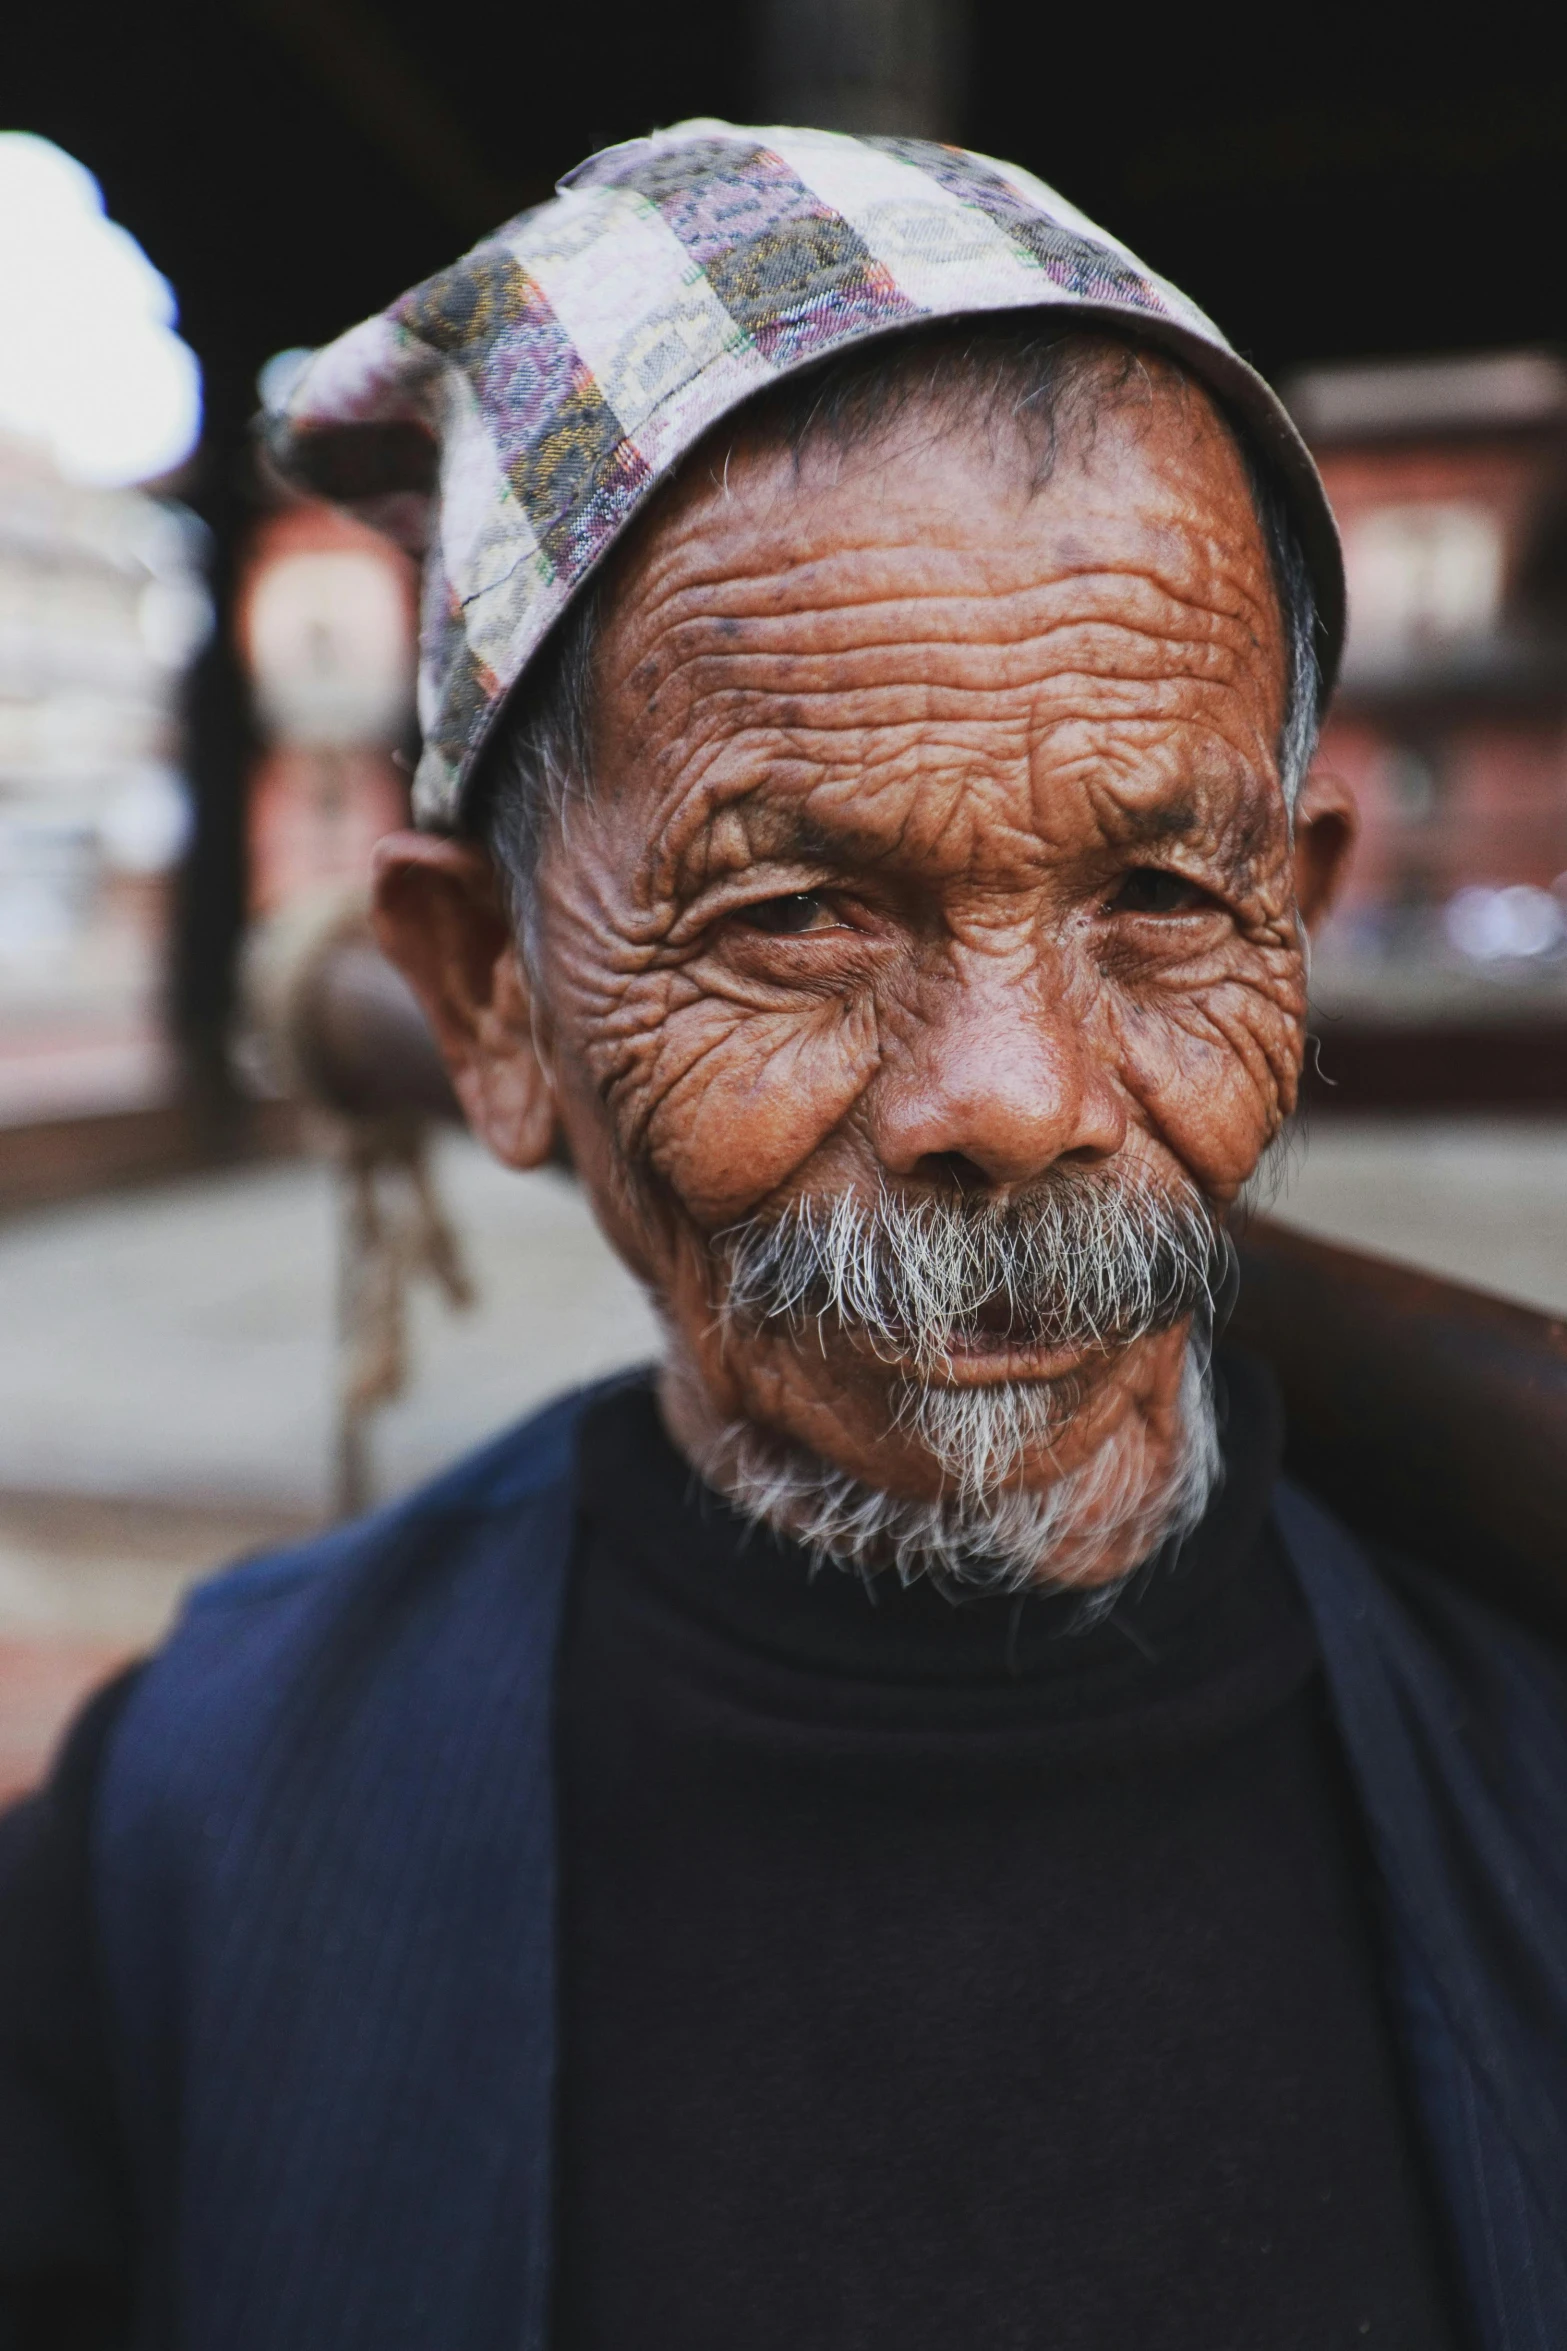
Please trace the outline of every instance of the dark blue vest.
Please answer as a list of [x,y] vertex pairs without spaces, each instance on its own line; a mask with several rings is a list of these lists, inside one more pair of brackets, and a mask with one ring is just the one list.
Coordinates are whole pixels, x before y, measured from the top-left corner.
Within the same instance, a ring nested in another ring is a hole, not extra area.
[[[113,1741],[99,1814],[96,1866],[104,1948],[147,2246],[138,2346],[150,2351],[543,2351],[548,2331],[555,2007],[555,1825],[551,1731],[554,1662],[573,1527],[578,1398],[569,1397],[397,1507],[305,1546],[235,1568],[201,1590],[136,1691]],[[1422,1577],[1394,1586],[1307,1496],[1282,1486],[1275,1508],[1318,1628],[1336,1714],[1380,1869],[1390,1970],[1415,2097],[1482,2351],[1565,2351],[1567,2303],[1567,1669],[1542,1643]]]

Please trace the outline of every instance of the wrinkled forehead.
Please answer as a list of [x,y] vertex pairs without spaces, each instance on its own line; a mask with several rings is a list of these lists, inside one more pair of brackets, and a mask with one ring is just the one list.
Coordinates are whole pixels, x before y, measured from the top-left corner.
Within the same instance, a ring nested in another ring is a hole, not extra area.
[[594,590],[601,622],[684,576],[704,581],[716,600],[755,571],[764,547],[782,567],[844,547],[922,544],[924,521],[957,553],[984,536],[964,524],[1003,491],[1023,566],[1042,549],[1066,550],[1087,531],[1162,540],[1163,560],[1173,571],[1217,547],[1273,584],[1253,465],[1235,427],[1208,390],[1177,362],[1145,347],[1101,335],[1067,334],[1039,346],[940,337],[912,340],[746,405],[714,429],[676,469],[608,560]]
[[1236,441],[1206,395],[1172,369],[1140,378],[1134,396],[1086,403],[1041,479],[1037,444],[1015,422],[904,403],[851,437],[824,435],[802,449],[761,419],[712,444],[648,515],[607,576],[593,664],[594,770],[599,783],[645,831],[650,854],[749,857],[834,848],[972,866],[989,834],[1199,829],[1210,833],[1239,808],[1280,793],[1277,747],[1286,698],[1284,631],[1267,548]]
[[1169,363],[1095,353],[1049,417],[992,383],[974,400],[961,380],[867,404],[846,427],[840,419],[797,437],[790,414],[744,417],[709,443],[648,512],[606,572],[592,625],[594,691],[604,721],[634,726],[640,750],[715,693],[709,725],[745,718],[748,694],[783,695],[803,722],[812,694],[874,695],[882,676],[988,696],[1085,655],[1125,666],[1127,690],[1202,666],[1262,688],[1276,722],[1284,696],[1284,628],[1272,559],[1236,436],[1204,390]]

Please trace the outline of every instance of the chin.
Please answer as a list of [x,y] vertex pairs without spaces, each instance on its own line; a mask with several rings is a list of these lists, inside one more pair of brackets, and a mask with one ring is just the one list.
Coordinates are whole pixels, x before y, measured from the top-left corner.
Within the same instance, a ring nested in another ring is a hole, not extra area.
[[1220,1466],[1207,1351],[1187,1345],[1174,1414],[1126,1414],[1072,1466],[1061,1465],[1056,1441],[1070,1423],[1057,1385],[1014,1381],[958,1386],[910,1381],[893,1407],[887,1443],[859,1452],[856,1469],[773,1427],[739,1420],[714,1433],[697,1461],[704,1474],[745,1516],[800,1544],[821,1560],[864,1574],[895,1572],[904,1582],[924,1577],[950,1590],[1000,1592],[1055,1586],[1109,1593],[1120,1579],[1156,1555],[1172,1554],[1205,1512]]

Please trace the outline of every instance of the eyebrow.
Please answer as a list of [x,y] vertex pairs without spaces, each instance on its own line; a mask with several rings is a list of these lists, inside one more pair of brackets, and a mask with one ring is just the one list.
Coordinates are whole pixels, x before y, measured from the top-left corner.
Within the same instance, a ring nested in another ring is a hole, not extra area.
[[845,828],[842,832],[801,810],[754,802],[739,811],[756,858],[792,858],[804,863],[831,863],[842,856],[858,830],[863,838],[863,828]]
[[1202,812],[1194,799],[1184,796],[1176,800],[1133,808],[1127,812],[1124,828],[1129,839],[1142,843],[1162,842],[1196,830],[1202,821]]
[[1186,838],[1206,836],[1213,867],[1229,890],[1242,894],[1252,882],[1254,864],[1267,836],[1266,812],[1251,793],[1234,798],[1216,823],[1200,798],[1183,791],[1177,798],[1125,811],[1120,837],[1124,845],[1151,849]]
[[676,854],[677,867],[689,870],[693,863],[702,864],[704,848],[712,846],[714,835],[734,826],[744,835],[748,865],[772,861],[834,867],[857,855],[885,853],[885,844],[877,844],[870,829],[862,825],[838,828],[803,810],[770,802],[754,792],[711,811],[686,837]]
[[[896,861],[899,839],[846,811],[842,823],[770,796],[760,784],[709,810],[682,842],[670,871],[691,879],[695,868],[704,884],[718,871],[735,873],[772,861],[833,869],[862,868]],[[1260,830],[1255,818],[1241,820],[1242,841],[1224,846],[1233,824],[1216,820],[1207,793],[1187,780],[1170,779],[1165,795],[1140,804],[1121,804],[1108,838],[1124,852],[1144,848],[1154,853],[1163,845],[1204,838],[1233,886],[1243,885]],[[703,857],[732,825],[740,831],[746,847],[743,860],[734,856],[732,832],[714,864]]]

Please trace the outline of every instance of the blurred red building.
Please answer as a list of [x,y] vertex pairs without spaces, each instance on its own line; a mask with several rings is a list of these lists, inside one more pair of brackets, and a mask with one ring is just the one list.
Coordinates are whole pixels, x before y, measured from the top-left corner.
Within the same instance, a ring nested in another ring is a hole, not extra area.
[[1347,899],[1319,958],[1319,991],[1355,1016],[1497,1019],[1515,1013],[1567,1015],[1567,363],[1545,352],[1327,368],[1298,377],[1286,390],[1318,457],[1344,536],[1352,616],[1343,679],[1320,755],[1354,786],[1366,827]]
[[84,1113],[142,1111],[169,1098],[178,1086],[165,1005],[172,882],[190,832],[179,710],[184,672],[211,629],[202,528],[180,504],[139,491],[88,486],[66,479],[43,444],[0,433],[0,1131]]

